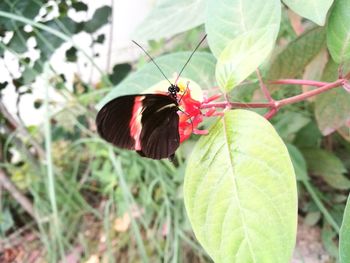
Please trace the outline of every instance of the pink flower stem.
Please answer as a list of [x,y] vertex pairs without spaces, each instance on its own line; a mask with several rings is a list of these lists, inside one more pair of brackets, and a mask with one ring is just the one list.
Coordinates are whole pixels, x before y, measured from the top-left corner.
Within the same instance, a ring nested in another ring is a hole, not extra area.
[[289,98],[283,99],[277,102],[279,104],[276,106],[280,107],[286,105],[291,104],[305,100],[308,98],[312,97],[327,91],[334,88],[341,86],[348,81],[345,79],[339,79],[336,81],[331,83],[327,83],[327,84],[317,89],[312,90]]
[[259,68],[257,68],[256,71],[256,73],[258,77],[260,87],[263,93],[269,102],[273,102],[274,100],[271,95],[269,91],[263,81],[262,78]]
[[292,79],[280,79],[278,80],[272,81],[269,83],[274,84],[285,84],[298,85],[302,85],[311,86],[320,87],[324,86],[328,84],[327,82],[322,82],[310,80]]
[[317,86],[320,88],[305,92],[301,94],[284,99],[276,101],[273,100],[266,103],[252,103],[230,102],[204,103],[201,106],[202,109],[211,108],[213,107],[218,108],[225,108],[229,107],[234,108],[268,108],[269,110],[265,115],[266,118],[269,119],[273,117],[278,111],[282,107],[286,105],[296,103],[307,99],[314,96],[318,95],[336,87],[343,86],[349,80],[346,78],[350,78],[350,73],[348,73],[344,79],[339,79],[333,82],[329,83],[312,81],[296,80],[277,80],[279,81],[283,81],[285,82],[280,84],[296,84],[303,84],[308,85],[313,82],[313,86]]

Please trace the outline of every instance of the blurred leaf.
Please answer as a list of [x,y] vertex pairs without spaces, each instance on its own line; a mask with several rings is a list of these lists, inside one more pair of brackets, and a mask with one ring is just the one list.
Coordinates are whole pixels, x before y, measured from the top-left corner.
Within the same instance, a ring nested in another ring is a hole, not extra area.
[[[37,43],[37,45],[41,52],[41,58],[42,60],[46,60],[51,57],[51,56],[58,47],[64,42],[61,38],[57,37],[46,31],[42,30],[35,35]],[[62,31],[64,28],[64,33],[72,34],[76,32],[77,26],[77,25],[73,20],[66,16],[62,17],[59,17],[59,18],[55,20],[51,20],[44,23],[47,26],[58,31]]]
[[0,92],[1,90],[6,88],[8,84],[8,81],[4,81],[6,82],[0,82]]
[[[337,131],[343,138],[349,142],[350,142],[350,124],[346,125],[348,126],[343,126],[338,129]],[[1,87],[0,85],[0,89],[1,91]]]
[[325,24],[327,13],[333,2],[333,0],[310,0],[306,1],[294,0],[283,0],[283,1],[288,7],[301,16],[306,18],[321,26]]
[[39,109],[43,104],[43,100],[41,99],[36,99],[34,102],[34,107],[35,109]]
[[[164,79],[164,78],[155,65],[151,62],[149,62],[139,70],[131,74],[118,85],[114,88],[101,100],[97,106],[98,109],[110,100],[116,97],[124,95],[141,93]],[[215,86],[214,74],[215,58],[210,53],[202,52],[196,52],[191,61],[187,66],[181,76],[186,77],[191,79],[200,85],[202,89],[204,89]],[[155,59],[156,62],[168,78],[174,74],[179,72],[192,52],[179,52],[162,56]]]
[[339,253],[340,261],[341,263],[345,263],[350,262],[350,195],[349,195],[344,213],[343,218],[342,224],[340,229],[339,238]]
[[206,6],[207,0],[180,0],[176,1],[170,0],[159,0],[154,8],[146,18],[134,32],[134,37],[139,40],[146,40],[166,38],[188,30],[204,23]]
[[[315,104],[315,114],[318,125],[323,135],[328,135],[343,126],[347,124],[350,120],[350,93],[341,88],[337,88],[331,90],[316,97]],[[338,77],[338,66],[334,61],[330,60],[327,64],[325,70],[324,70],[322,79],[325,81],[335,81]]]
[[270,28],[265,28],[264,30],[254,31],[250,31],[237,37],[228,44],[219,57],[216,68],[216,78],[220,88],[224,92],[229,92],[231,90],[245,79],[263,63],[272,50],[276,36],[276,28],[271,26]]
[[296,77],[303,72],[304,69],[320,51],[324,47],[325,41],[325,34],[323,29],[319,27],[310,30],[288,44],[286,48],[280,53],[277,56],[273,61],[270,67],[270,69],[267,75],[267,79],[272,80],[283,78],[292,78]]
[[298,146],[300,148],[316,148],[320,146],[322,138],[322,135],[318,128],[316,123],[314,122],[316,121],[311,121],[305,126],[300,130],[298,132],[294,140],[294,144]]
[[346,177],[344,175],[347,171],[340,159],[332,153],[324,150],[318,149],[303,149],[302,152],[307,163],[308,169],[312,174],[317,175],[322,177],[326,183],[333,187],[333,188],[343,190],[350,189],[350,180]]
[[[38,14],[40,10],[41,6],[41,4],[37,2],[33,1],[0,1],[0,10],[6,12],[12,13],[23,16],[29,19],[34,19]],[[18,23],[10,19],[3,17],[0,16],[0,25],[4,27],[7,31],[16,31],[16,28],[20,25],[24,25],[19,23]]]
[[28,50],[27,46],[27,42],[28,34],[23,31],[23,29],[19,29],[19,27],[14,33],[14,34],[10,41],[7,45],[10,49],[14,50],[16,53],[20,53],[20,54],[25,52]]
[[349,17],[350,9],[349,0],[336,0],[334,5],[332,9],[328,20],[327,31],[327,45],[331,55],[334,60],[338,63],[340,63],[350,59],[350,26],[349,28],[350,20],[350,15]]
[[99,34],[95,41],[97,43],[103,44],[105,40],[105,34]]
[[16,11],[19,12],[25,17],[29,19],[34,19],[39,13],[41,6],[40,2],[32,1],[16,1],[16,3],[13,7],[14,10],[18,10]]
[[317,223],[321,218],[321,212],[319,211],[315,211],[317,212],[308,212],[304,220],[304,223],[310,226],[313,226],[317,224]]
[[297,180],[301,181],[306,180],[308,180],[307,167],[306,162],[302,154],[299,150],[298,148],[291,144],[286,144],[291,160],[293,165]]
[[336,236],[337,238],[337,234],[329,225],[325,225],[322,229],[321,236],[323,245],[328,253],[335,258],[338,258],[339,256],[338,252],[338,248],[335,242]]
[[335,194],[333,198],[334,202],[337,203],[342,203],[346,202],[346,201],[348,197],[347,195],[341,194]]
[[84,2],[80,2],[80,1],[78,2],[73,2],[72,4],[72,8],[75,9],[76,12],[83,11],[87,11],[88,9],[87,3],[86,5]]
[[258,260],[268,262],[289,262],[294,248],[296,233],[297,211],[297,198],[295,177],[292,164],[287,149],[271,124],[265,119],[256,113],[245,110],[226,111],[223,118],[219,119],[209,132],[209,136],[202,136],[197,143],[192,153],[186,170],[184,188],[185,206],[196,237],[215,262],[252,262]]
[[127,63],[122,63],[124,64],[118,64],[113,67],[113,71],[112,74],[109,75],[109,78],[113,85],[116,85],[120,83],[129,73],[132,69],[131,65]]
[[98,8],[93,15],[93,16],[89,21],[85,22],[84,28],[84,32],[85,31],[89,33],[92,33],[96,31],[104,25],[108,23],[111,15],[112,11],[110,6],[104,6],[99,8]]
[[228,94],[231,101],[247,102],[251,102],[251,101],[253,97],[254,91],[258,89],[259,87],[259,83],[255,81],[250,82],[242,83],[237,86]]
[[2,209],[1,213],[0,214],[0,233],[4,234],[6,232],[11,228],[14,226],[14,221],[9,209]]
[[256,32],[251,34],[253,35],[257,32],[265,32],[269,31],[269,38],[268,46],[273,45],[277,36],[279,30],[281,13],[281,8],[280,1],[276,0],[267,1],[261,0],[252,0],[248,1],[234,0],[208,0],[208,4],[206,22],[205,26],[208,34],[208,41],[210,48],[215,56],[219,58],[223,50],[227,48],[235,38],[241,35],[250,35],[250,32]]
[[32,83],[35,79],[38,74],[32,67],[26,67],[24,71],[22,73],[22,80],[23,80],[21,84],[25,85],[26,84]]
[[311,121],[309,117],[308,117],[304,114],[299,112],[285,111],[280,114],[277,115],[272,121],[273,124],[275,128],[278,132],[281,137],[285,139],[293,139],[296,133],[305,126]]
[[[323,72],[328,61],[328,57],[329,57],[326,47],[319,52],[305,68],[304,72],[303,73],[302,79],[313,80],[321,80],[323,73]],[[310,90],[315,89],[315,87],[311,87],[306,85],[303,85],[303,90],[304,92]],[[309,98],[309,101],[312,101],[316,98]]]
[[65,1],[60,1],[58,4],[58,10],[61,16],[62,15],[67,15],[69,7],[68,3]]
[[78,57],[77,56],[77,49],[74,47],[69,48],[68,51],[67,49],[65,53],[66,59],[69,62],[76,62]]
[[323,135],[328,135],[340,128],[344,125],[350,121],[350,94],[341,88],[337,88],[329,91],[327,93],[321,94],[316,98],[315,105],[315,115],[320,129]]

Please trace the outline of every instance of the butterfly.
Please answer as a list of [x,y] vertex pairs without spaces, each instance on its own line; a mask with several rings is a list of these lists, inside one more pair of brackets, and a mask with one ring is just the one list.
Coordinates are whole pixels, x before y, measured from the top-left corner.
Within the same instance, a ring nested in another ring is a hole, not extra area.
[[[183,97],[178,98],[178,94],[180,89],[177,83],[181,74],[195,52],[207,36],[205,35],[191,54],[181,70],[174,83],[171,83],[157,64],[149,54],[138,44],[134,40],[133,42],[141,48],[151,60],[170,84],[167,93],[156,93],[127,95],[115,98],[102,107],[98,113],[96,119],[97,130],[100,136],[105,140],[120,148],[134,150],[143,157],[154,159],[159,159],[168,158],[170,161],[174,159],[175,153],[180,144],[179,125],[179,117],[178,112],[182,111],[179,107],[179,103]],[[183,94],[186,93],[187,87]]]

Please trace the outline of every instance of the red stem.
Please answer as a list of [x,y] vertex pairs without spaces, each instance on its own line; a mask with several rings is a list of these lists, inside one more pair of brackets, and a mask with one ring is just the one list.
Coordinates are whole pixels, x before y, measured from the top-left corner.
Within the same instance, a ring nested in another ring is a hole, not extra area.
[[259,80],[259,84],[262,91],[265,96],[269,102],[273,102],[274,101],[269,91],[264,83],[262,79],[262,77],[260,73],[260,70],[257,68],[256,72]]
[[219,108],[225,108],[230,105],[233,108],[269,108],[271,107],[271,103],[248,103],[232,102],[228,102],[224,101],[226,102],[209,103],[203,104],[201,105],[201,109],[212,108],[212,107]]
[[[288,82],[289,85],[291,82],[308,83],[312,82],[316,86],[321,86],[317,89],[312,90],[301,94],[277,101],[272,101],[265,103],[251,103],[229,102],[205,103],[200,107],[203,109],[215,107],[216,108],[225,108],[230,105],[233,108],[269,108],[270,110],[265,117],[268,118],[274,117],[272,116],[277,113],[278,109],[286,105],[291,104],[305,100],[308,98],[312,97],[327,91],[334,88],[344,85],[347,79],[338,79],[337,81],[330,83],[319,82],[319,84],[315,81],[291,80],[282,80]],[[319,85],[322,84],[322,86]]]
[[338,79],[337,81],[330,83],[327,84],[317,89],[312,90],[289,98],[283,99],[277,102],[279,104],[276,106],[280,107],[285,105],[294,103],[305,100],[308,98],[315,96],[329,90],[343,85],[346,81],[345,79]]
[[300,85],[304,85],[311,86],[320,87],[324,86],[328,84],[327,82],[322,82],[310,80],[292,79],[280,79],[278,80],[269,82],[272,84],[283,84]]

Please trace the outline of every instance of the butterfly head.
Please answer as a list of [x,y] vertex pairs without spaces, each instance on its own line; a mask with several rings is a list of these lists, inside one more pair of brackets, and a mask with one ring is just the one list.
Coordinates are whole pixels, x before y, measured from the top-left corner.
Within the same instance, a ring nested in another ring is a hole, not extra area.
[[180,90],[179,86],[177,85],[171,84],[168,89],[169,95],[175,99],[177,99],[177,94]]

